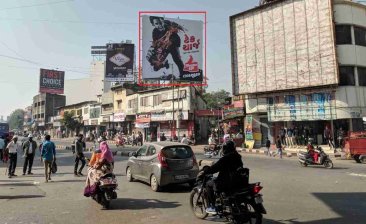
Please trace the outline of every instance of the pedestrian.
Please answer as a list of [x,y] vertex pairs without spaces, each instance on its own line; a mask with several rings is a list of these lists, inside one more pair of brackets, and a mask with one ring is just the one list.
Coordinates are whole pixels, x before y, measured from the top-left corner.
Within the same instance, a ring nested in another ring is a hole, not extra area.
[[279,131],[281,143],[284,144],[285,144],[285,137],[286,135],[284,127],[281,127],[280,131]]
[[[84,144],[82,140],[83,140],[83,135],[81,134],[80,133],[77,140],[75,143],[75,158],[74,175],[77,176],[83,176],[82,171],[86,163],[85,158],[83,152]],[[78,171],[79,161],[82,163],[80,168]]]
[[162,133],[160,137],[160,141],[166,141],[166,138],[164,133]]
[[17,162],[17,152],[20,151],[21,146],[20,145],[18,142],[18,137],[15,135],[9,143],[6,148],[7,153],[9,156],[9,160],[10,160],[9,164],[8,173],[8,177],[10,178],[14,176],[18,176],[15,173]]
[[282,137],[278,136],[276,141],[276,145],[277,151],[276,155],[278,154],[282,160],[282,147],[283,149],[281,138]]
[[45,140],[42,145],[41,157],[42,157],[44,163],[45,173],[45,181],[46,183],[51,180],[52,165],[56,160],[56,155],[55,144],[51,141],[51,137],[50,135],[46,135],[45,138]]
[[293,130],[292,128],[288,128],[287,131],[287,139],[288,145],[289,147],[293,147],[294,146],[293,139]]
[[5,141],[3,136],[0,136],[0,161],[3,161],[4,163],[3,157],[5,146]]
[[34,140],[33,142],[33,135],[29,134],[28,137],[28,141],[24,142],[23,146],[22,148],[24,153],[23,157],[25,158],[23,168],[23,175],[25,175],[28,167],[28,171],[27,173],[28,175],[32,175],[33,173],[31,172],[35,155],[35,153],[37,148],[37,144]]
[[331,131],[328,127],[329,126],[326,126],[324,132],[324,138],[326,143],[328,143],[328,144],[330,148],[330,149],[334,149],[335,148],[334,145],[332,136]]
[[189,144],[189,140],[187,138],[185,134],[183,134],[183,139],[182,137],[181,143],[188,145]]
[[267,153],[266,151],[267,156],[270,156],[271,158],[271,154],[270,150],[271,142],[267,136],[266,141],[266,145]]

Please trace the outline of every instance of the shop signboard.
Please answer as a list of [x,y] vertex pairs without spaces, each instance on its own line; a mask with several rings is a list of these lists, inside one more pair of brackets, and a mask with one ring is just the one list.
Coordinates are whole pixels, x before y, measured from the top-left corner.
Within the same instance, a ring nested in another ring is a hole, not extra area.
[[136,117],[136,123],[147,123],[151,122],[151,114],[149,113],[145,113],[147,114],[137,114]]
[[[164,111],[160,112],[155,112],[151,113],[151,121],[168,121],[173,120],[172,112],[167,112]],[[177,120],[188,120],[188,111],[175,111],[175,114],[174,119]]]
[[137,123],[136,121],[135,126],[137,128],[144,129],[145,128],[149,128],[150,127],[150,123]]
[[125,121],[126,116],[125,113],[115,113],[113,118],[114,122],[121,122]]
[[244,109],[242,108],[230,107],[232,108],[225,109],[223,113],[224,113],[224,119],[228,119],[237,117],[244,116]]
[[98,125],[98,120],[96,119],[92,120],[90,120],[90,124],[93,125]]

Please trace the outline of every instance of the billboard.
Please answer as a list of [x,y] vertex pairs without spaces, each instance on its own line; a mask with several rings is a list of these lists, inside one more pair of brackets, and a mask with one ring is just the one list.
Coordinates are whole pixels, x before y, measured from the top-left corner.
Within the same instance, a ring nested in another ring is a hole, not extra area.
[[330,0],[280,0],[272,4],[264,5],[230,17],[232,61],[233,94],[245,94],[320,86],[338,84],[338,73],[336,57],[332,4]]
[[64,92],[64,79],[65,73],[64,71],[60,71],[44,69],[40,69],[40,87],[39,92],[42,93],[61,94],[65,93]]
[[142,15],[142,55],[141,59],[142,63],[142,79],[165,80],[171,80],[173,74],[176,80],[191,82],[202,82],[203,80],[203,22],[198,20],[175,19],[148,15]]
[[134,44],[124,44],[126,43],[120,44],[107,44],[106,65],[106,69],[105,80],[112,82],[133,82],[134,80],[133,68],[134,64]]

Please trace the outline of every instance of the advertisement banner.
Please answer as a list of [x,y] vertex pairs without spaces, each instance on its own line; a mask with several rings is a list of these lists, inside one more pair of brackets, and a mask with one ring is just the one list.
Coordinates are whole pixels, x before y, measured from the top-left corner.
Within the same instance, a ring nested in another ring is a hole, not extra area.
[[177,80],[188,81],[203,81],[203,22],[197,20],[175,19],[156,16],[144,15],[142,19],[142,79],[171,80],[173,74]]
[[253,140],[253,117],[251,115],[247,115],[245,118],[245,139],[248,140]]
[[144,129],[145,128],[149,128],[150,127],[150,123],[135,123],[135,127],[138,128]]
[[113,118],[114,122],[121,122],[125,121],[126,116],[125,113],[115,113]]
[[65,93],[64,92],[64,84],[65,72],[63,71],[50,70],[44,69],[40,69],[40,87],[39,92],[42,93],[61,94]]
[[134,44],[107,44],[106,65],[106,69],[105,80],[113,82],[133,82],[134,80],[133,70],[134,60]]

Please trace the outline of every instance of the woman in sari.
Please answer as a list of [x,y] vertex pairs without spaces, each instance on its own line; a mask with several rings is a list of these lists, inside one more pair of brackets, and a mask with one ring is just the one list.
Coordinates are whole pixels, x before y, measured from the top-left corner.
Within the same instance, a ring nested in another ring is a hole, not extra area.
[[86,187],[92,187],[92,186],[97,184],[100,178],[106,174],[114,172],[113,171],[113,167],[114,161],[113,154],[108,145],[106,141],[106,138],[104,136],[99,139],[100,145],[99,149],[94,151],[92,158],[89,163],[88,173],[86,181]]

